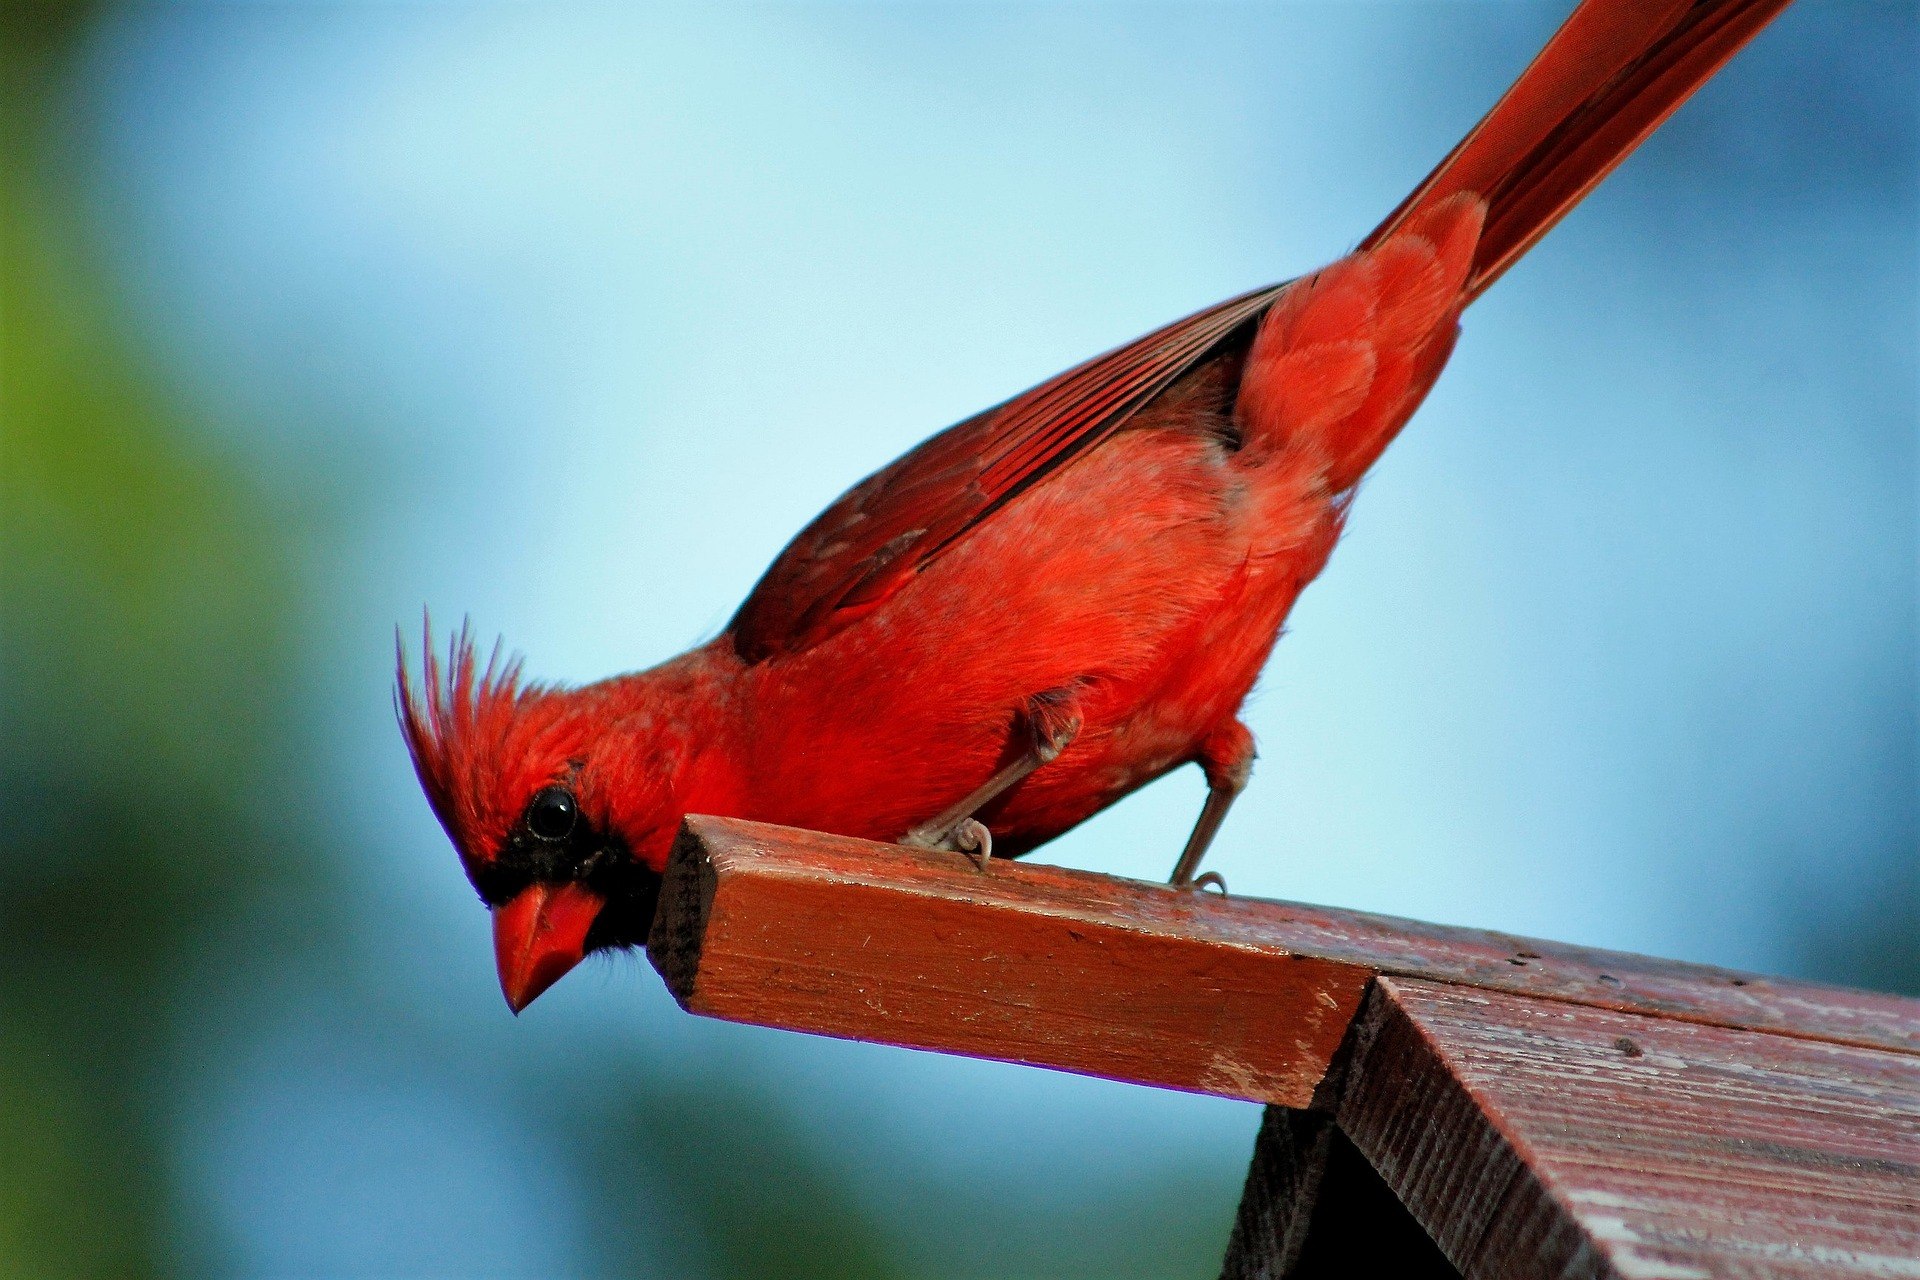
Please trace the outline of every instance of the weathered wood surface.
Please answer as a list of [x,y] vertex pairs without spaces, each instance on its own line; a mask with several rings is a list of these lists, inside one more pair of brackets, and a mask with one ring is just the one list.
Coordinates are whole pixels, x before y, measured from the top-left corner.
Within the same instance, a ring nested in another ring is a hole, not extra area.
[[1605,1010],[1426,981],[1386,978],[1377,985],[1322,1104],[1465,1277],[1484,1278],[1920,1277],[1920,1056]]
[[1357,1277],[1389,1277],[1393,1280],[1458,1280],[1459,1273],[1377,1173],[1324,1112],[1267,1107],[1221,1273],[1221,1280],[1353,1280]]
[[1033,1064],[1142,1083],[1301,1107],[1309,1104],[1373,979],[1398,975],[1576,1005],[1912,1054],[1920,1053],[1920,1002],[1327,908],[1200,893],[1057,868],[997,861],[982,874],[963,855],[921,851],[733,820],[689,817],[669,869],[648,951],[672,991],[689,1011],[738,1021]]
[[1483,1278],[1920,1277],[1920,1002],[1344,911],[1195,893],[1054,868],[998,862],[982,874],[965,858],[727,820],[692,818],[673,856],[648,951],[673,992],[689,1011],[753,1023],[995,1058],[1308,1109],[1270,1111],[1224,1274],[1292,1280],[1365,1273]]

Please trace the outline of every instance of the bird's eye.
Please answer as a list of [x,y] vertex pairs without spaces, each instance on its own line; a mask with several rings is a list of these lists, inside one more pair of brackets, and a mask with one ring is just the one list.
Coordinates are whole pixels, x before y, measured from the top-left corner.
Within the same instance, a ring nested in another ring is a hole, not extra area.
[[526,811],[526,820],[529,831],[537,838],[546,841],[564,840],[573,830],[578,818],[577,804],[572,794],[564,788],[555,786],[546,788],[534,796]]

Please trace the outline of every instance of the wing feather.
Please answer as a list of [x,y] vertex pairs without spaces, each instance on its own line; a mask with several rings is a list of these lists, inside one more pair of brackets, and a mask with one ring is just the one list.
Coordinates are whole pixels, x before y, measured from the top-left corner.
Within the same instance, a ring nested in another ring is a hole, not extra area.
[[1181,377],[1238,334],[1247,334],[1286,286],[1259,289],[1203,310],[1056,376],[1005,403],[947,429],[855,486],[806,527],[777,557],[729,624],[728,632],[741,656],[751,662],[813,646],[883,603],[967,535],[1030,488],[1058,478],[1074,461],[1096,448]]

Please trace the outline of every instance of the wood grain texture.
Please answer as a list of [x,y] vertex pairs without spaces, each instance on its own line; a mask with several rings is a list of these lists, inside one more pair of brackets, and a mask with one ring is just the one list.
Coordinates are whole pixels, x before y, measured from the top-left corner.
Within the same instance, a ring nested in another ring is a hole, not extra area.
[[1372,1167],[1325,1113],[1266,1107],[1236,1222],[1221,1269],[1221,1280],[1351,1280],[1355,1277],[1390,1277],[1394,1280],[1457,1280],[1460,1275]]
[[1322,1112],[1270,1106],[1266,1107],[1221,1272],[1221,1280],[1280,1280],[1292,1273],[1305,1245],[1312,1217],[1319,1200],[1335,1130],[1333,1118]]
[[744,1022],[1040,1065],[1124,1080],[1298,1107],[1308,1105],[1372,979],[1397,975],[1701,1023],[1920,1054],[1920,1002],[1359,913],[1187,891],[1095,874],[997,861],[983,874],[964,857],[731,820],[692,817],[675,849],[648,949],[655,965],[688,1011]]
[[1105,900],[1002,861],[983,875],[965,858],[705,818],[692,819],[670,865],[648,950],[653,962],[686,1010],[732,1020],[1057,1068],[1133,1082],[1256,1100],[1307,1102],[1360,1004],[1367,975],[1321,957],[1232,945],[1198,923],[1214,905],[1204,896],[1079,876]]
[[1372,993],[1329,1090],[1339,1124],[1466,1277],[1606,1277],[1690,1280],[1755,1277],[1920,1277],[1920,1058],[1905,1054],[1604,1010],[1425,981],[1387,978]]

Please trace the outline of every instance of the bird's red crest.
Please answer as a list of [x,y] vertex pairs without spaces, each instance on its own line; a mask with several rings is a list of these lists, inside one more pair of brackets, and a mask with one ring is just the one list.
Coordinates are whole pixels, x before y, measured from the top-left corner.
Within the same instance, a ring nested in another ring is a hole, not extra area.
[[444,668],[436,655],[429,623],[424,629],[421,689],[415,691],[402,646],[396,636],[396,712],[419,780],[437,817],[465,861],[484,861],[494,857],[529,797],[553,778],[555,760],[564,760],[555,716],[538,714],[554,691],[540,685],[521,685],[519,659],[503,662],[498,642],[481,668],[466,624],[449,641]]

